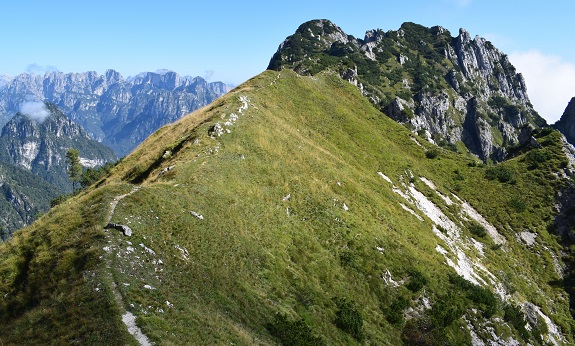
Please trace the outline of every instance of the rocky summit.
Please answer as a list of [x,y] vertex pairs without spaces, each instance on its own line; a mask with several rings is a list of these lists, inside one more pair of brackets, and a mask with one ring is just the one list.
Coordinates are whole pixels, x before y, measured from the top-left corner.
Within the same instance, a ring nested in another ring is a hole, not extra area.
[[473,38],[466,30],[461,29],[458,36],[453,37],[449,31],[439,26],[428,28],[412,23],[404,23],[398,31],[369,30],[363,39],[348,35],[333,23],[327,20],[315,20],[303,24],[279,46],[268,67],[273,70],[292,69],[301,74],[310,75],[326,69],[338,71],[341,77],[358,86],[364,95],[385,114],[443,147],[470,152],[484,161],[490,160],[501,161],[505,159],[509,148],[519,144],[519,134],[522,127],[530,125],[537,127],[547,125],[533,108],[529,100],[524,80],[511,64],[507,56],[494,47],[490,42],[480,37]]
[[[5,345],[55,344],[262,345],[566,345],[575,344],[575,166],[560,132],[541,123],[530,107],[519,76],[505,63],[506,59],[481,39],[453,38],[444,29],[405,24],[396,32],[371,31],[363,41],[348,36],[327,20],[306,23],[281,46],[270,67],[212,103],[156,131],[92,185],[59,204],[0,246],[0,342]],[[471,133],[494,143],[491,151],[471,146]],[[394,103],[404,110],[391,118],[388,109]],[[502,80],[482,74],[490,66]],[[477,56],[494,58],[480,64]],[[431,111],[443,103],[445,112]]]
[[75,73],[49,72],[42,76],[31,73],[25,73],[13,78],[4,78],[0,85],[0,126],[8,121],[19,109],[22,103],[28,101],[45,101],[55,104],[68,116],[84,128],[95,139],[112,148],[119,157],[124,156],[159,127],[174,121],[196,109],[204,106],[232,88],[221,82],[209,83],[200,77],[183,77],[172,71],[145,72],[126,79],[117,71],[108,70],[101,76],[95,72]]

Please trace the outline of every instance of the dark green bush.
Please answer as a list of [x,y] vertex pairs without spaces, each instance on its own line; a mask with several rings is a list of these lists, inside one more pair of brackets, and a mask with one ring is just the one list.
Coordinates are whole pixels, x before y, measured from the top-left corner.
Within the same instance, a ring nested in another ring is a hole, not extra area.
[[462,173],[458,170],[454,170],[454,179],[458,181],[464,181],[465,179],[465,178]]
[[512,325],[519,333],[524,340],[528,340],[529,334],[525,326],[526,324],[525,318],[523,312],[519,308],[509,304],[508,304],[503,307],[504,313],[504,320]]
[[519,213],[526,211],[527,207],[527,206],[526,202],[523,199],[515,197],[509,201],[509,206],[515,211]]
[[462,317],[466,310],[466,304],[462,298],[459,295],[449,294],[440,298],[433,306],[430,313],[433,325],[439,328],[443,328],[447,327],[457,320]]
[[50,207],[52,208],[60,204],[73,196],[73,194],[64,194],[52,199],[50,203]]
[[439,150],[436,148],[435,148],[428,150],[426,153],[426,157],[430,159],[432,159],[436,158],[439,154]]
[[474,235],[481,238],[485,237],[487,234],[487,232],[483,226],[476,222],[470,222],[467,227],[470,232]]
[[512,168],[505,166],[497,165],[499,166],[495,166],[489,167],[486,171],[486,178],[490,180],[494,180],[496,179],[502,183],[509,183],[514,184],[516,181],[516,172]]
[[285,345],[294,346],[307,345],[305,346],[320,345],[325,345],[324,340],[320,337],[314,335],[310,327],[305,322],[302,318],[294,321],[289,320],[284,314],[277,314],[273,322],[267,323],[266,328],[270,333],[270,334],[279,340],[280,344]]
[[399,325],[399,324],[403,323],[404,319],[403,312],[409,305],[409,300],[401,296],[390,305],[385,311],[385,316],[388,321],[393,324]]
[[354,337],[354,338],[360,342],[364,340],[363,325],[363,319],[361,314],[355,306],[353,302],[351,302],[344,298],[336,298],[335,302],[338,308],[336,315],[335,323],[338,328]]
[[550,159],[551,155],[547,150],[543,149],[535,149],[530,151],[527,155],[527,159],[531,162],[540,162],[538,163],[544,162]]
[[427,284],[427,280],[424,275],[420,272],[416,270],[409,271],[410,279],[406,286],[410,291],[415,292],[419,291],[420,290]]
[[108,175],[111,170],[116,164],[108,162],[104,166],[100,166],[93,168],[88,168],[81,174],[80,181],[82,188],[86,188],[94,183]]
[[450,275],[449,280],[450,282],[458,291],[462,293],[478,307],[482,311],[484,316],[487,318],[491,317],[497,311],[498,305],[498,301],[494,293],[488,289],[474,284],[458,275]]

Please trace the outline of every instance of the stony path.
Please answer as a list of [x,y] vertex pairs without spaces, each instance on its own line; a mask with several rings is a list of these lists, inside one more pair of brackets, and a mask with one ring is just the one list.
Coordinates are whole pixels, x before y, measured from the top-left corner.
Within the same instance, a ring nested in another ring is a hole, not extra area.
[[[141,346],[149,346],[153,345],[147,337],[136,324],[136,317],[130,312],[126,310],[122,296],[119,291],[116,284],[113,280],[112,272],[108,272],[112,283],[111,288],[117,304],[122,312],[122,320],[126,326],[128,331],[138,342]],[[110,204],[110,210],[106,220],[106,224],[110,222],[113,216],[118,203],[124,198],[138,191],[141,187],[134,186],[131,192],[123,195],[116,196]],[[106,267],[110,268],[109,262]]]

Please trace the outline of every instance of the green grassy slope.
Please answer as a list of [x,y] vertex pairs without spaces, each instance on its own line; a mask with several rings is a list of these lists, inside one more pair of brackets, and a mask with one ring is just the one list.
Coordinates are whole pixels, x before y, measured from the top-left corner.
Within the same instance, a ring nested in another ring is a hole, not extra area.
[[[286,342],[341,344],[367,343],[376,344],[424,343],[465,344],[471,342],[470,328],[483,339],[489,338],[487,327],[492,327],[498,336],[541,344],[550,327],[541,322],[517,323],[522,314],[517,307],[528,301],[540,307],[564,336],[561,342],[569,342],[574,325],[564,288],[555,270],[560,244],[547,230],[553,215],[553,193],[564,182],[553,175],[563,165],[557,133],[539,133],[546,154],[535,169],[525,153],[499,166],[512,173],[511,183],[492,178],[491,169],[463,156],[431,146],[376,110],[352,85],[329,73],[304,78],[290,71],[266,71],[208,106],[157,132],[113,169],[111,175],[79,196],[65,202],[0,247],[0,305],[0,339],[3,344],[46,343],[128,344],[133,342],[120,318],[126,310],[134,314],[143,333],[156,344],[272,344]],[[461,279],[446,262],[455,256],[437,251],[437,247],[450,248],[433,230],[449,235],[451,231],[437,227],[421,208],[402,197],[411,187],[419,191],[460,228],[462,244],[476,242],[484,254],[461,245],[471,262],[480,262],[495,278],[482,288]],[[451,193],[468,202],[496,228],[506,242],[498,246],[489,236],[473,234],[471,218],[462,216],[461,202],[449,204],[420,177],[433,182],[437,191],[457,202]],[[102,228],[111,216],[111,222],[128,225],[133,231],[132,238]],[[519,231],[537,233],[536,242],[529,246],[517,239]],[[504,302],[494,288],[503,289]]]

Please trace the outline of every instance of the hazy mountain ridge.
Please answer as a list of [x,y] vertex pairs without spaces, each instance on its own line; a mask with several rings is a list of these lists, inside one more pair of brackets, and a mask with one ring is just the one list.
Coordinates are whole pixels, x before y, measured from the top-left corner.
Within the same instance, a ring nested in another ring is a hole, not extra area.
[[171,71],[148,72],[126,79],[114,70],[107,70],[102,76],[94,72],[76,73],[48,72],[43,76],[25,73],[5,81],[5,86],[0,88],[0,124],[7,122],[10,117],[18,111],[24,101],[46,101],[56,104],[62,111],[88,131],[92,137],[114,149],[120,157],[126,154],[159,127],[176,120],[182,116],[209,103],[232,88],[220,82],[209,83],[200,77],[182,77]]
[[404,23],[398,31],[368,30],[363,40],[348,35],[333,23],[326,20],[314,20],[301,25],[296,32],[282,43],[271,60],[268,69],[290,68],[301,74],[313,74],[326,69],[335,69],[345,79],[357,85],[363,93],[384,113],[416,132],[427,133],[428,139],[453,150],[462,149],[460,143],[483,160],[493,159],[499,161],[505,159],[508,148],[519,144],[518,139],[521,127],[530,124],[537,127],[546,125],[545,120],[540,117],[529,102],[523,77],[517,73],[505,54],[496,49],[489,41],[479,37],[472,39],[469,33],[462,28],[457,37],[452,37],[449,31],[439,26],[428,28],[412,23]]

